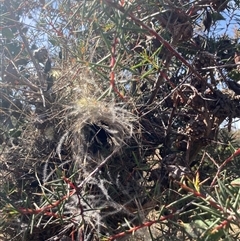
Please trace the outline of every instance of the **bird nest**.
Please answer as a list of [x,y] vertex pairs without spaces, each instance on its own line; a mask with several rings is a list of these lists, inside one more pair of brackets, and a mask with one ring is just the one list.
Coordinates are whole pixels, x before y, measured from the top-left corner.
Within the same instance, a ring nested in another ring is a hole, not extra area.
[[[73,240],[99,240],[128,230],[133,226],[140,225],[152,209],[160,202],[167,200],[167,194],[162,194],[169,186],[169,181],[179,179],[185,175],[193,175],[191,169],[197,161],[198,152],[215,138],[220,124],[228,117],[234,118],[239,116],[239,100],[234,98],[234,103],[231,97],[218,89],[209,88],[209,84],[199,80],[193,76],[170,91],[166,82],[159,90],[152,105],[145,104],[144,99],[152,90],[147,84],[145,91],[140,89],[135,101],[117,99],[107,94],[105,81],[98,81],[77,65],[66,70],[58,70],[52,87],[41,94],[25,89],[21,90],[22,95],[20,113],[13,109],[12,123],[21,123],[10,130],[11,137],[2,144],[2,169],[6,170],[1,181],[6,196],[0,201],[5,222],[3,231],[7,234],[6,239],[23,240],[35,240],[61,240],[69,237]],[[156,154],[156,150],[160,151],[161,156]],[[230,88],[234,83],[228,83]]]
[[[139,224],[145,219],[146,215],[154,205],[150,209],[148,204],[152,201],[153,197],[147,194],[154,185],[148,181],[148,172],[150,166],[145,159],[139,141],[139,131],[140,125],[137,116],[126,108],[129,103],[115,104],[113,99],[101,98],[99,88],[91,78],[83,74],[79,77],[71,80],[65,78],[59,79],[49,95],[45,95],[46,106],[37,109],[29,115],[28,121],[21,130],[21,134],[13,141],[18,141],[17,145],[11,142],[3,154],[4,162],[9,172],[7,180],[13,185],[17,186],[17,190],[11,198],[19,201],[10,201],[16,210],[16,217],[5,224],[5,232],[15,240],[22,236],[26,240],[32,240],[34,232],[34,240],[58,240],[71,234],[77,239],[84,236],[86,240],[97,240],[104,235],[110,235],[129,229],[129,225]],[[6,208],[5,218],[10,214]],[[19,228],[13,230],[12,224]],[[8,185],[5,181],[3,185]],[[45,228],[48,223],[48,229]]]

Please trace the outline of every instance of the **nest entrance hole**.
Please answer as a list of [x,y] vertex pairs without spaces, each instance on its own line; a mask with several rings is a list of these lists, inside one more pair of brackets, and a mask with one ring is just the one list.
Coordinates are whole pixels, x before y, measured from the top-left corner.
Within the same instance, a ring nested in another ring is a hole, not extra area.
[[93,154],[96,154],[97,152],[101,152],[100,153],[104,150],[108,150],[112,145],[112,136],[107,129],[108,129],[108,127],[105,123],[93,124],[88,124],[84,126],[83,130],[88,150],[89,151]]

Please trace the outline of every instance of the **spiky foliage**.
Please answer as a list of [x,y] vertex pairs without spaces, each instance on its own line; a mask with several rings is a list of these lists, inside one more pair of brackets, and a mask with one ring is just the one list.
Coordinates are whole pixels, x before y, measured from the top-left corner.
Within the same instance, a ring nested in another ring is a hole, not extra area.
[[[238,145],[223,131],[219,132],[220,125],[226,120],[230,131],[233,118],[240,118],[238,81],[238,30],[233,37],[218,32],[218,24],[220,20],[230,21],[237,16],[238,1],[108,1],[17,1],[1,1],[1,79],[0,83],[1,117],[0,127],[1,169],[0,213],[4,218],[0,224],[5,240],[110,240],[126,238],[137,231],[148,228],[144,239],[184,240],[187,233],[189,239],[207,239],[218,237],[236,238],[238,234],[229,232],[229,225],[238,223],[238,206],[234,198],[239,199],[236,182],[237,172],[232,167],[237,167]],[[202,23],[204,31],[199,28]]]

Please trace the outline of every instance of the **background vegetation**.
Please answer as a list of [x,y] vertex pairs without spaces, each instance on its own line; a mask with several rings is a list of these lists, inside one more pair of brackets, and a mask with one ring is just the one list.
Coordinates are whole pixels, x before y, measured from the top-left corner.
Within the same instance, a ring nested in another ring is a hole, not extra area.
[[163,0],[90,0],[68,0],[38,1],[2,0],[0,11],[1,30],[0,125],[0,240],[54,241],[98,240],[239,240],[239,234],[239,141],[239,132],[232,129],[233,122],[240,117],[240,97],[239,70],[240,58],[239,35],[239,1],[219,0],[205,1],[177,0],[173,1]]

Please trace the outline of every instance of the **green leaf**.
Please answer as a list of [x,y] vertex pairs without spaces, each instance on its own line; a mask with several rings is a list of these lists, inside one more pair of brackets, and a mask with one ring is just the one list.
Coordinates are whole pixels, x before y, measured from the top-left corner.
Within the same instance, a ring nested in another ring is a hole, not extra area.
[[233,71],[228,72],[228,76],[232,79],[236,81],[239,81],[240,79],[240,72],[236,69],[231,70]]
[[18,55],[21,50],[21,45],[20,47],[19,43],[15,42],[12,42],[6,45],[6,46],[9,52],[14,56]]
[[54,46],[58,46],[58,41],[57,41],[54,39],[49,39],[49,42]]
[[198,238],[200,237],[202,233],[204,233],[207,227],[207,225],[202,222],[203,223],[200,223],[196,222],[197,220],[195,222],[187,223],[182,222],[184,221],[179,220],[179,222],[180,226],[184,229],[187,234],[193,238]]
[[16,129],[10,129],[9,131],[9,135],[12,137],[17,137],[21,136],[21,131]]
[[240,187],[240,178],[236,178],[238,179],[233,180],[231,183],[232,186],[236,187]]
[[184,223],[184,222],[180,220],[179,223],[181,227],[183,227],[186,233],[193,238],[204,238],[204,240],[212,241],[216,241],[220,239],[224,234],[224,231],[215,229],[214,228],[218,220],[196,220],[190,223]]
[[220,13],[219,12],[215,12],[212,14],[212,18],[214,22],[222,20],[225,20],[224,16]]
[[14,35],[12,31],[8,28],[3,28],[2,31],[2,36],[8,38],[6,39],[10,39],[14,38]]

